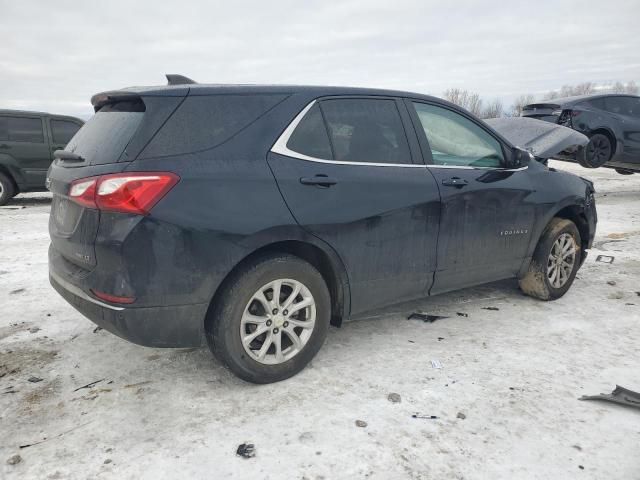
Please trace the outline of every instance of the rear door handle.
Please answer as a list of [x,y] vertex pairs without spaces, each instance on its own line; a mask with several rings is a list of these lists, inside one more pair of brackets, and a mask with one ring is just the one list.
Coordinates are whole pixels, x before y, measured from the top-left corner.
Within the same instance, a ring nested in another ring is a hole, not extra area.
[[453,177],[451,178],[442,180],[442,184],[445,186],[450,186],[458,188],[462,188],[468,184],[467,180],[457,177]]
[[320,174],[313,177],[304,177],[300,178],[300,183],[304,185],[313,185],[323,187],[329,187],[337,183],[337,179],[332,177],[328,177],[327,175]]

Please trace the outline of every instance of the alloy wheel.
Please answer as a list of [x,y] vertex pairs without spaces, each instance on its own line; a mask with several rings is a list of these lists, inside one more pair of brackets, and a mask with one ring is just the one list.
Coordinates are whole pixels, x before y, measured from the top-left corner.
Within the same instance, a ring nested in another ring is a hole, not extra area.
[[548,257],[547,272],[547,277],[551,286],[557,289],[563,287],[568,281],[573,270],[576,259],[577,246],[574,237],[568,233],[562,233],[553,244],[551,251]]
[[244,310],[240,326],[241,341],[245,351],[251,358],[260,363],[270,365],[280,364],[289,360],[301,351],[309,340],[313,332],[316,318],[316,306],[314,298],[309,289],[299,281],[291,279],[277,279],[263,286],[252,296]]

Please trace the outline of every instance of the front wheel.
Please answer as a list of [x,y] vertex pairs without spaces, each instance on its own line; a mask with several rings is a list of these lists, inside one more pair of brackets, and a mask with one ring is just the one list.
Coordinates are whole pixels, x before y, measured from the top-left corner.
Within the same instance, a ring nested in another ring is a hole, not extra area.
[[525,276],[519,281],[521,290],[527,295],[544,300],[554,300],[564,295],[572,284],[581,263],[582,254],[580,234],[575,224],[569,220],[560,218],[553,218],[543,233],[534,252],[529,268]]
[[244,380],[255,383],[272,383],[291,377],[303,369],[312,359],[324,343],[330,322],[331,306],[329,291],[322,276],[312,265],[297,257],[286,254],[274,254],[265,256],[252,263],[240,267],[226,283],[208,315],[206,326],[208,344],[214,355],[235,374]]

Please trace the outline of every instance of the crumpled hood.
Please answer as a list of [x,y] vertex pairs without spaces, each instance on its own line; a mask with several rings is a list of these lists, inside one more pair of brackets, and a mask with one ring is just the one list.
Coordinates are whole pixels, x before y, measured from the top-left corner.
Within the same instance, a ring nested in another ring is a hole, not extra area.
[[485,120],[490,126],[508,140],[515,146],[528,150],[535,156],[542,159],[552,158],[564,151],[575,151],[580,147],[584,147],[589,141],[588,137],[570,128],[548,122],[526,117],[509,117],[507,118],[495,118]]

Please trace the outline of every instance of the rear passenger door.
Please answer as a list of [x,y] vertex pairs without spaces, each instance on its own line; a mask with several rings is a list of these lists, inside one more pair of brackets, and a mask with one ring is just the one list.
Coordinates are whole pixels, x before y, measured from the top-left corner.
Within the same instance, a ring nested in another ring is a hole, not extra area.
[[371,97],[334,97],[313,101],[292,122],[273,147],[268,159],[286,203],[301,226],[333,247],[344,262],[349,278],[351,290],[351,313],[356,313],[394,302],[424,295],[431,285],[435,266],[439,216],[439,192],[433,178],[418,161],[419,149],[415,136],[407,135],[404,127],[411,124],[403,102],[393,98]]
[[43,119],[37,116],[3,115],[0,118],[0,155],[5,155],[9,157],[9,163],[13,165],[20,177],[16,179],[21,187],[44,187],[47,170],[51,162],[51,155],[48,142],[44,132]]

